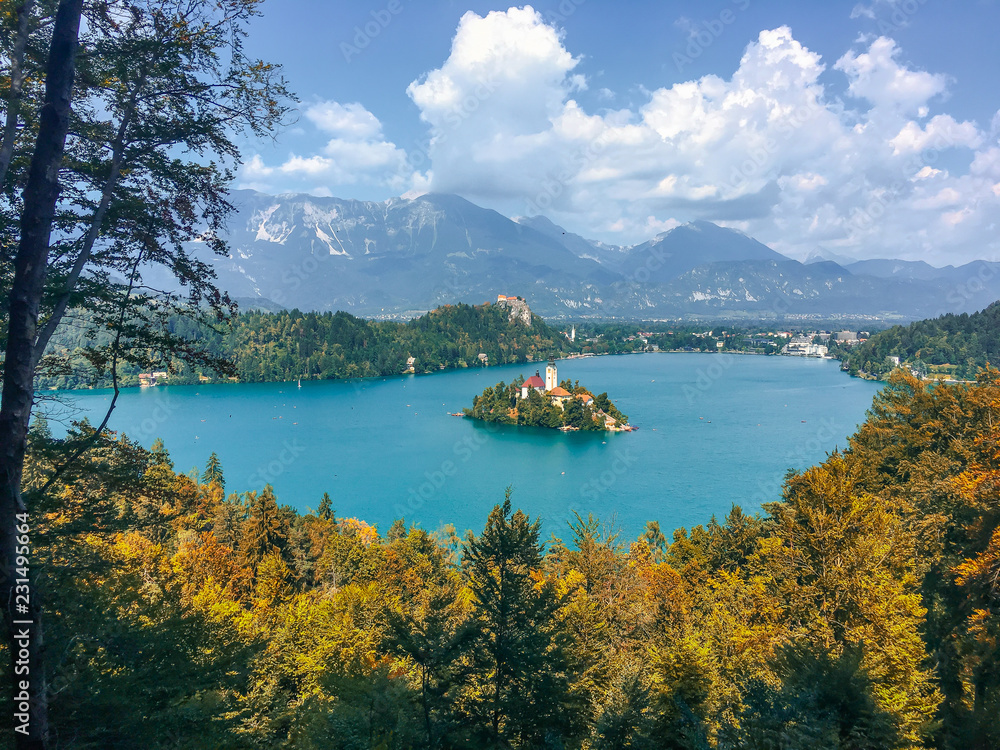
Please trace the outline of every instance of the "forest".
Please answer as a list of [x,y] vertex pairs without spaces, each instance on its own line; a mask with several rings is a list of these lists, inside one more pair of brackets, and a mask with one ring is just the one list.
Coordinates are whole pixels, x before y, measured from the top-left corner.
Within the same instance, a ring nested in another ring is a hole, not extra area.
[[[734,505],[727,517],[671,533],[669,516],[630,540],[599,519],[579,516],[544,539],[529,494],[501,497],[480,531],[426,530],[399,519],[384,531],[335,513],[336,497],[292,498],[306,513],[281,504],[272,490],[228,494],[224,469],[213,454],[202,473],[178,474],[161,442],[148,451],[126,438],[81,425],[64,440],[53,440],[42,420],[33,425],[24,483],[33,504],[35,563],[47,598],[46,649],[53,747],[92,748],[756,748],[924,748],[987,750],[1000,746],[1000,504],[1000,371],[986,370],[971,384],[931,387],[901,372],[894,373],[845,451],[786,479],[783,494],[754,516]],[[95,446],[42,494],[38,489],[80,440]]]
[[[276,312],[245,312],[218,326],[177,315],[167,323],[170,334],[203,352],[209,359],[205,364],[184,362],[177,356],[159,365],[170,370],[170,382],[180,384],[231,377],[243,382],[260,382],[367,377],[401,374],[409,369],[409,357],[414,358],[413,371],[423,373],[452,368],[519,363],[577,350],[566,337],[533,314],[531,326],[510,318],[507,307],[487,304],[475,306],[460,303],[441,307],[406,323],[364,320],[344,312],[330,313],[303,312],[296,310]],[[50,355],[71,364],[38,379],[41,388],[108,387],[111,381],[106,368],[91,366],[92,350],[105,344],[101,331],[80,316],[58,330],[50,347]],[[121,385],[139,385],[140,366],[121,367]],[[226,361],[231,367],[221,375],[210,363]]]
[[981,311],[970,314],[947,314],[935,319],[918,321],[905,326],[896,326],[875,334],[863,344],[845,355],[844,363],[853,375],[867,375],[879,378],[886,376],[895,367],[887,357],[898,356],[901,363],[910,365],[923,375],[939,373],[961,380],[972,380],[981,368],[1000,362],[1000,301]]
[[528,398],[521,399],[521,390],[525,380],[522,375],[508,385],[501,381],[492,387],[487,387],[482,394],[473,398],[473,407],[462,410],[465,416],[487,422],[551,428],[565,428],[588,431],[606,431],[628,425],[628,417],[620,412],[605,392],[595,396],[579,383],[566,379],[558,385],[572,395],[561,406],[532,387],[528,391]]
[[[572,353],[625,354],[647,351],[653,344],[662,351],[718,351],[715,338],[704,335],[706,325],[582,321],[572,325],[577,329],[574,341],[535,314],[530,327],[509,318],[503,306],[458,304],[442,306],[408,322],[367,320],[344,312],[244,311],[221,323],[194,320],[188,315],[174,315],[162,323],[167,337],[200,355],[195,361],[181,353],[133,352],[132,362],[119,361],[117,368],[120,387],[139,386],[139,372],[166,371],[172,384],[195,384],[205,382],[269,382],[313,379],[319,380],[385,376],[406,373],[411,356],[415,373],[430,373],[445,369],[524,363]],[[84,311],[74,311],[52,337],[47,353],[56,366],[44,370],[36,379],[39,389],[111,387],[110,357],[98,355],[112,348],[113,336]],[[754,327],[741,329],[725,326],[725,350],[776,354],[780,345],[769,343],[762,345],[753,336]]]

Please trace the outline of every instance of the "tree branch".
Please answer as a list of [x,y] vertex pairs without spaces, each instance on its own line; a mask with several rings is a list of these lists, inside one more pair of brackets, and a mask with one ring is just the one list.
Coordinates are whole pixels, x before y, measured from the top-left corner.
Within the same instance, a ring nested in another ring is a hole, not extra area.
[[140,92],[146,81],[146,70],[145,66],[138,82],[132,93],[114,142],[112,150],[112,161],[109,175],[105,183],[100,203],[93,217],[79,253],[65,282],[63,290],[56,302],[52,313],[36,339],[33,349],[33,355],[36,363],[41,357],[51,337],[65,313],[73,291],[80,276],[91,256],[94,245],[99,235],[121,173],[127,134],[136,110],[136,103]]
[[20,104],[24,82],[27,76],[24,67],[25,53],[29,36],[29,20],[34,0],[24,0],[15,12],[17,19],[15,41],[11,52],[10,89],[7,104],[6,120],[0,147],[0,187],[4,184],[13,155],[20,112]]
[[114,393],[106,413],[101,423],[95,430],[73,454],[55,470],[39,491],[38,495],[43,495],[74,462],[90,449],[106,428],[116,404],[120,391],[118,376],[118,359],[121,343],[121,338],[126,311],[128,307],[128,302],[134,287],[143,254],[140,250],[135,259],[131,272],[128,286],[123,295],[116,327],[116,334],[112,347],[111,375]]

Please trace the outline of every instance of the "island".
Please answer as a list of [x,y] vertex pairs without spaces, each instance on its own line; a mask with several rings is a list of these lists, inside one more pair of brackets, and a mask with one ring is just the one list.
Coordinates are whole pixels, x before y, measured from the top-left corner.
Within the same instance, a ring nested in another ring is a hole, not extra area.
[[501,382],[484,390],[482,394],[473,398],[473,406],[463,410],[462,415],[488,422],[543,427],[567,431],[592,431],[625,432],[634,430],[625,414],[621,413],[604,392],[595,396],[577,381],[565,380],[559,383],[557,370],[554,360],[549,360],[544,381],[538,371],[526,380],[522,375],[509,384]]

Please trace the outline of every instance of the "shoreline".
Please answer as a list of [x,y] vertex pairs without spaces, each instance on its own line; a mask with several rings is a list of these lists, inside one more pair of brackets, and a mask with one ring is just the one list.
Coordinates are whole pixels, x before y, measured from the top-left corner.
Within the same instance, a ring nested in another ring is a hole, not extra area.
[[[520,362],[472,367],[452,367],[419,373],[407,372],[356,378],[340,378],[276,380],[214,381],[195,383],[165,383],[147,386],[137,385],[119,385],[119,391],[123,392],[136,390],[153,392],[162,387],[202,387],[275,384],[295,384],[300,380],[305,383],[348,382],[371,382],[379,379],[432,376],[440,373],[480,369],[485,370],[501,367],[521,366],[546,361],[545,359],[534,359]],[[834,357],[801,356],[777,353],[773,354],[758,352],[727,350],[707,351],[678,349],[651,351],[584,353],[555,358],[555,362],[611,356],[655,355],[660,354],[729,355],[775,357],[809,360],[841,361]],[[38,389],[35,393],[61,393],[113,391],[113,386],[82,386],[68,389],[52,388]],[[848,373],[852,377],[869,380],[880,380],[876,378],[864,378]]]

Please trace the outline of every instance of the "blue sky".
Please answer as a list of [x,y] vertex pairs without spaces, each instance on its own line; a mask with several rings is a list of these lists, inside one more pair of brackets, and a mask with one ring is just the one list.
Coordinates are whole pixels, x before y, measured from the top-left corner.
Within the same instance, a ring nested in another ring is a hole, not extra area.
[[301,192],[374,201],[431,191],[453,192],[510,216],[540,213],[585,236],[628,245],[687,221],[704,218],[738,228],[797,258],[818,250],[856,257],[906,257],[940,265],[978,258],[1000,259],[995,217],[1000,216],[1000,90],[995,79],[1000,68],[1000,8],[995,0],[870,0],[861,3],[730,0],[670,2],[544,1],[529,6],[468,2],[271,0],[251,29],[247,51],[281,65],[301,101],[297,122],[268,143],[248,143],[237,185],[269,192]]

